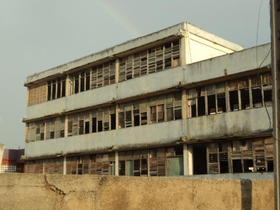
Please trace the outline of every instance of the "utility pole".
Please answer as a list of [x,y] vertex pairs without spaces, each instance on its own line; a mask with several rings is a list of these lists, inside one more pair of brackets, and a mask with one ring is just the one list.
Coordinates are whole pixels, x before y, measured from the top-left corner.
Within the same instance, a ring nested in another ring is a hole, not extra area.
[[280,147],[280,135],[279,131],[280,127],[280,109],[279,111],[280,105],[280,0],[271,0],[271,31],[272,31],[271,35],[272,45],[271,44],[272,50],[272,57],[271,55],[272,60],[271,62],[272,66],[273,86],[273,124],[274,146],[274,183],[275,189],[274,187],[275,193],[275,210],[280,210],[280,176],[279,172],[280,168],[280,153],[279,155]]

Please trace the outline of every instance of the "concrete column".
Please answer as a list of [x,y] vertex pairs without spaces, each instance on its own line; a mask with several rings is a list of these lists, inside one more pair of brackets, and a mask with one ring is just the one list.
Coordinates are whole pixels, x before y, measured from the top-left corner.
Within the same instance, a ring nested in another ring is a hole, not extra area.
[[190,145],[184,144],[183,147],[183,155],[184,171],[184,175],[193,175],[193,150],[192,145]]
[[119,104],[116,104],[115,106],[116,112],[115,110],[116,114],[115,112],[116,116],[116,130],[119,129],[119,114],[118,116],[119,110]]
[[65,95],[68,96],[70,96],[72,92],[72,87],[71,80],[69,75],[67,75],[65,85],[66,83],[66,88],[65,86],[66,90]]
[[116,59],[115,62],[115,82],[118,83],[119,81],[119,68],[120,64],[119,59]]
[[119,176],[119,160],[118,151],[115,151],[115,176]]
[[66,175],[67,173],[67,164],[66,166],[67,160],[65,155],[63,158],[63,175]]
[[187,97],[187,92],[188,91],[184,90],[182,92],[182,119],[187,119],[188,113]]
[[189,40],[189,35],[187,31],[185,31],[181,34],[183,35],[180,40],[180,62],[182,66],[183,66],[192,62],[191,57],[190,45]]
[[44,122],[44,140],[48,139],[47,138],[47,124],[48,123]]

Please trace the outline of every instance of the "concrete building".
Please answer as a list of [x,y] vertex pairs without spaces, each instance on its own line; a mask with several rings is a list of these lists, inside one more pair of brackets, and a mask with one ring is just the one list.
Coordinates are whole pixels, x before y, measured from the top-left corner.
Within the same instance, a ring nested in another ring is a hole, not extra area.
[[24,149],[5,149],[4,145],[2,144],[0,144],[0,173],[10,173],[19,172],[23,172],[24,168],[24,161],[20,159],[22,158],[20,157],[24,155]]
[[28,90],[28,103],[25,121],[26,125],[26,173],[99,174],[144,176],[167,176],[226,173],[261,172],[273,170],[273,154],[271,114],[271,99],[270,44],[247,49],[228,41],[188,23],[184,22],[162,30],[124,43],[102,51],[28,77],[25,84]]

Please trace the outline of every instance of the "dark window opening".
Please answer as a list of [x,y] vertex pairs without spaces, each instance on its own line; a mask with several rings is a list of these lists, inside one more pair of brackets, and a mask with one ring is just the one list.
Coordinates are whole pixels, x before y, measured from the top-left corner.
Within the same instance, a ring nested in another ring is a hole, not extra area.
[[64,79],[62,82],[62,92],[61,96],[64,97],[65,97],[66,91],[66,82]]
[[90,131],[90,123],[91,122],[87,121],[85,123],[85,134],[88,134]]
[[209,95],[208,97],[207,95],[208,103],[208,114],[215,114],[216,112],[216,99],[215,95]]
[[82,168],[83,170],[83,164],[78,164],[78,173],[79,175],[83,174]]
[[253,90],[252,88],[252,92],[253,106],[256,107],[261,107],[262,105],[262,99],[261,88],[254,88]]
[[250,108],[250,102],[249,93],[249,89],[242,89],[240,90],[241,96],[241,109],[245,109]]
[[140,124],[140,115],[139,110],[135,110],[133,111],[134,115],[134,126],[139,126]]
[[90,74],[88,71],[86,74],[86,90],[89,90],[90,88]]
[[273,160],[268,160],[267,163],[267,171],[269,172],[273,172],[274,170]]
[[133,167],[134,165],[133,170],[133,175],[136,176],[140,176],[140,160],[138,159],[133,161]]
[[175,147],[175,155],[178,156],[182,156],[183,154],[183,147],[181,144],[179,147],[179,145]]
[[206,111],[205,113],[205,97],[204,96],[200,96],[199,98],[198,96],[198,116],[202,116],[205,115]]
[[111,120],[110,118],[111,122],[110,120],[111,125],[109,126],[111,126],[111,130],[117,129],[116,128],[116,115],[115,114],[111,114],[110,116]]
[[251,159],[245,159],[243,160],[244,168],[244,172],[248,172],[246,173],[250,172],[253,172],[253,168],[254,168],[253,164],[253,160]]
[[74,87],[75,85],[74,90],[75,88],[74,92],[77,93],[79,92],[79,76],[77,76],[79,75],[75,76]]
[[206,146],[204,145],[194,145],[193,148],[193,170],[194,174],[207,174],[207,159]]
[[51,82],[49,82],[48,85],[48,100],[51,100]]
[[58,81],[57,88],[57,98],[60,98],[61,96],[61,81]]
[[97,130],[96,128],[97,126],[97,119],[96,118],[92,118],[92,131],[94,134]]
[[148,175],[148,168],[147,159],[141,159],[141,175]]
[[54,139],[54,135],[55,137],[54,133],[55,135],[54,131],[51,131],[50,134],[50,139]]
[[225,112],[226,112],[226,102],[225,93],[221,93],[217,94],[217,99],[218,113]]
[[44,140],[44,133],[41,133],[40,136],[40,140]]
[[232,160],[233,173],[242,173],[243,172],[242,167],[242,163],[240,159],[236,159],[238,160]]
[[100,121],[98,121],[98,132],[104,131],[103,130],[103,125],[102,120]]
[[239,102],[238,97],[238,91],[236,90],[232,91],[229,92],[230,101],[229,99],[230,103],[230,110],[233,111],[239,110],[239,105],[238,100]]
[[[229,173],[229,168],[228,157],[228,153],[226,152],[221,152],[219,153],[220,169],[220,173]],[[223,149],[222,147],[221,150]]]
[[264,101],[265,103],[272,102],[272,90],[270,89],[268,90],[264,90]]
[[120,176],[124,176],[125,174],[125,161],[119,161],[119,174]]

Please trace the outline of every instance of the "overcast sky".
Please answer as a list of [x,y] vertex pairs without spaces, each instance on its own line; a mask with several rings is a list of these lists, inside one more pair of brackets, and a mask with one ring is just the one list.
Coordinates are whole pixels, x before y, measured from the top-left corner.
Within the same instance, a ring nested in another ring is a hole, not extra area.
[[187,21],[217,35],[246,47],[270,42],[269,0],[213,0],[209,1],[199,0],[79,0],[0,0],[0,108],[0,143],[4,143],[9,148],[24,147],[24,125],[21,121],[25,115],[26,105],[26,90],[23,84],[27,76],[67,62],[142,35],[156,31],[183,21]]

